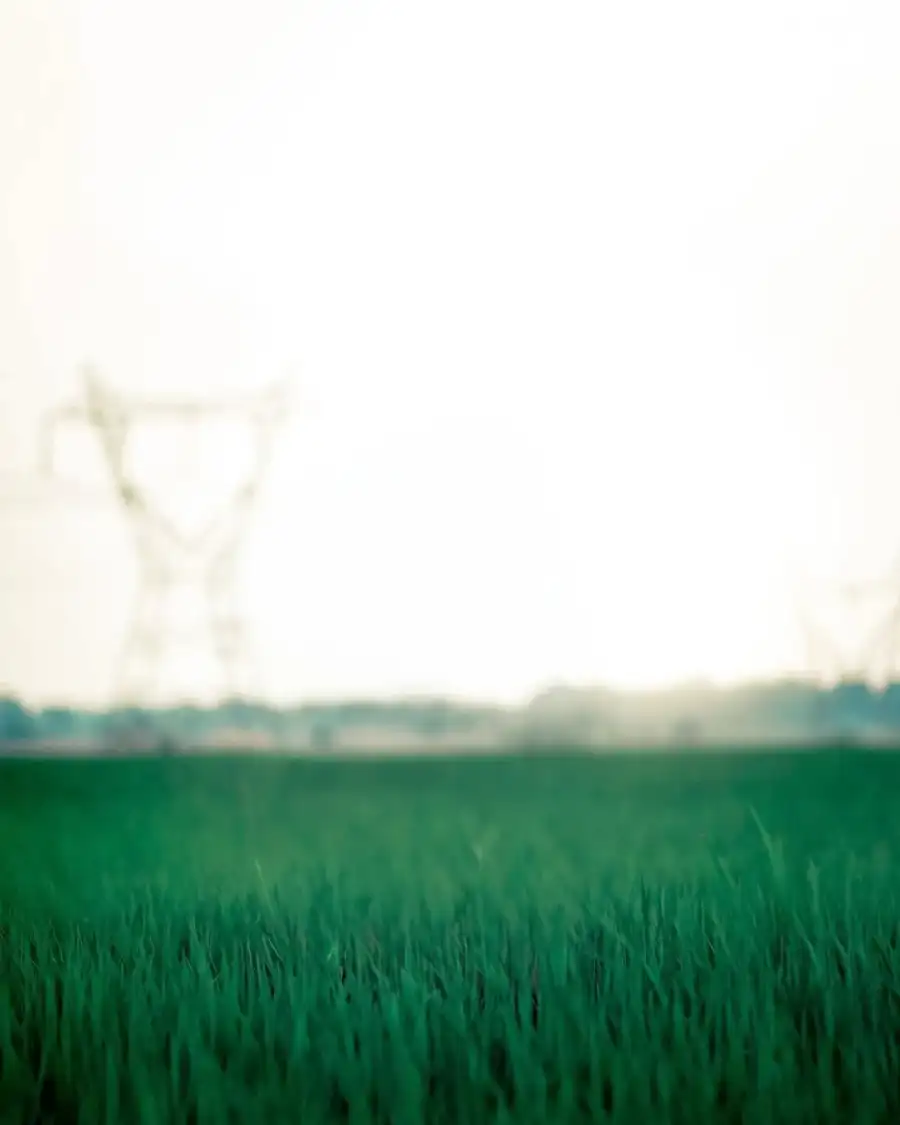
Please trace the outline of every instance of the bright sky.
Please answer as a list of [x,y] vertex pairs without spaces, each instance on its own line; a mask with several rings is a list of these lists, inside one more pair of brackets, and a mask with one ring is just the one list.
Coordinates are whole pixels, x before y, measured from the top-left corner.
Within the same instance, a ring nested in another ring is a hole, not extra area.
[[[879,571],[900,546],[893,519],[900,411],[900,132],[900,7],[886,2],[632,3],[507,0],[258,0],[251,6],[201,0],[4,0],[0,17],[0,474],[26,472],[39,412],[78,393],[77,368],[88,359],[121,389],[198,395],[263,385],[292,371],[316,409],[286,429],[248,549],[244,584],[271,693],[280,698],[426,690],[513,699],[558,679],[640,686],[701,675],[727,680],[796,667],[801,652],[784,576],[798,567],[827,574]],[[88,513],[62,507],[0,512],[0,681],[31,699],[104,700],[130,605],[135,569],[127,532],[113,504]]]

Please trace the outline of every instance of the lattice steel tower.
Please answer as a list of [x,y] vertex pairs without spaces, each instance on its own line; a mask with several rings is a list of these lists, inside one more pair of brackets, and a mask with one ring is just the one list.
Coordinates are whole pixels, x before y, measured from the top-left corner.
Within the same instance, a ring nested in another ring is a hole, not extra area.
[[895,568],[887,576],[866,581],[836,583],[815,593],[808,589],[797,597],[797,610],[806,646],[808,668],[819,690],[815,718],[817,727],[832,735],[848,738],[857,732],[846,728],[857,724],[852,715],[852,697],[879,696],[895,681],[900,663],[900,569]]
[[[184,700],[184,696],[174,698],[166,677],[175,657],[210,655],[216,681],[206,689],[218,698],[246,698],[258,695],[259,685],[248,624],[240,608],[237,587],[237,568],[248,527],[273,450],[274,438],[289,409],[287,387],[280,384],[254,396],[206,401],[166,399],[133,399],[113,390],[90,369],[84,373],[84,401],[56,409],[47,416],[43,435],[45,468],[55,476],[56,430],[65,423],[88,424],[97,435],[120,502],[129,523],[137,555],[138,581],[135,605],[123,645],[114,692],[118,706],[154,707]],[[241,477],[204,518],[198,518],[186,527],[171,515],[169,498],[155,494],[151,481],[137,473],[131,455],[136,437],[148,429],[161,426],[177,432],[179,465],[185,491],[190,488],[190,461],[204,430],[219,421],[237,422],[249,440],[250,456]],[[177,606],[188,594],[200,612],[192,623],[178,617]]]

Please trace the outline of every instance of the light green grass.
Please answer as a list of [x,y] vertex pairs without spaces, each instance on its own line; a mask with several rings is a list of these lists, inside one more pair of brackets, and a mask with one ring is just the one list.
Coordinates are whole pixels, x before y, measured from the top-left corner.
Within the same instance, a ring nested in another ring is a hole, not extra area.
[[865,755],[670,756],[351,763],[254,760],[0,763],[0,1122],[395,1123],[579,1122],[893,1125],[900,1117],[900,757]]

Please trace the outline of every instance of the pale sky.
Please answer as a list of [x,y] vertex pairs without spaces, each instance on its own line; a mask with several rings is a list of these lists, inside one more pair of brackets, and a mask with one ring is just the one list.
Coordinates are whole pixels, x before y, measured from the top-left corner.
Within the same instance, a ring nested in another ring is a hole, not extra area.
[[[248,548],[244,585],[270,694],[278,698],[427,691],[514,700],[559,679],[641,687],[700,675],[726,681],[794,669],[803,656],[785,576],[878,573],[900,549],[893,502],[900,471],[900,130],[900,7],[891,2],[631,3],[506,0],[258,0],[251,6],[211,0],[3,0],[0,20],[0,480],[27,472],[39,412],[79,393],[78,369],[87,359],[122,390],[196,395],[262,386],[292,371],[314,409],[286,428]],[[106,700],[136,573],[127,529],[113,503],[93,509],[0,510],[0,683],[32,699]]]

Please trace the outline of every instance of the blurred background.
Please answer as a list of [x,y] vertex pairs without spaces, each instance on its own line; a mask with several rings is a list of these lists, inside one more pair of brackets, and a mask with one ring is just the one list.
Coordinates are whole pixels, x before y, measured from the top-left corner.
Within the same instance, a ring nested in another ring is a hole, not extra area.
[[[899,414],[900,146],[893,107],[900,104],[900,11],[886,4],[767,1],[742,9],[705,0],[620,6],[564,1],[458,0],[452,5],[395,0],[260,0],[254,5],[5,0],[0,26],[0,687],[29,706],[107,707],[148,555],[133,537],[144,517],[115,494],[115,481],[136,480],[158,510],[185,496],[176,452],[188,444],[199,460],[206,423],[157,429],[155,452],[112,465],[99,437],[113,429],[135,450],[148,424],[142,401],[249,399],[285,378],[296,388],[295,410],[282,418],[243,539],[234,597],[254,637],[260,700],[284,707],[312,700],[429,696],[511,708],[556,685],[598,685],[634,693],[699,682],[720,686],[812,676],[891,679],[900,528],[892,511],[900,462],[894,427]],[[38,438],[48,412],[67,402],[86,409],[85,362],[103,378],[105,412],[59,434],[57,474],[98,493],[87,505],[36,479]],[[207,442],[201,507],[246,458],[252,425]],[[825,604],[848,582],[876,594],[839,624]]]

